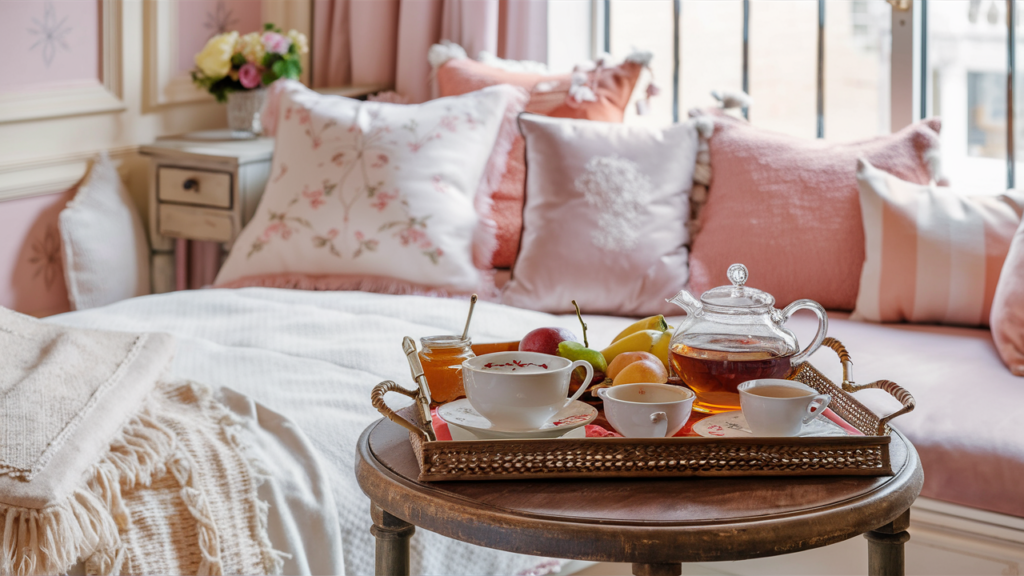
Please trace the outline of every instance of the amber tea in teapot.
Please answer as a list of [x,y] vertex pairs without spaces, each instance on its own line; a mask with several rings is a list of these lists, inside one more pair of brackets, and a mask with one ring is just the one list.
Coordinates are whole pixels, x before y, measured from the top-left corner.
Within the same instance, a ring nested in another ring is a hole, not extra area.
[[673,344],[670,349],[670,362],[675,373],[696,393],[701,411],[711,413],[735,410],[739,407],[738,385],[749,380],[768,378],[783,378],[790,372],[792,355],[770,350],[721,350],[723,343],[720,338],[706,343],[716,349],[703,348],[682,343]]
[[[684,289],[669,301],[687,310],[687,316],[680,324],[670,342],[670,364],[675,374],[697,394],[693,410],[706,413],[716,413],[740,409],[738,386],[745,381],[768,378],[785,378],[791,370],[819,347],[827,331],[827,317],[823,308],[811,300],[797,300],[781,311],[774,308],[774,298],[766,292],[745,286],[747,268],[740,264],[733,264],[726,273],[733,285],[710,289],[698,299]],[[801,352],[795,335],[783,326],[791,315],[799,309],[811,309],[819,318],[818,331],[810,345]]]

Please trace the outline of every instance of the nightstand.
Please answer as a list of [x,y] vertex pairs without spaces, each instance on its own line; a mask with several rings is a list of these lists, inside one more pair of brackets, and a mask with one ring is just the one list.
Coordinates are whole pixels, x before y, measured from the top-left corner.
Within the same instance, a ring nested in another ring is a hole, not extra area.
[[150,157],[149,222],[151,244],[153,252],[153,293],[201,287],[212,283],[225,252],[254,213],[270,174],[273,149],[273,138],[232,139],[230,130],[218,130],[160,138],[154,144],[140,147],[140,153]]

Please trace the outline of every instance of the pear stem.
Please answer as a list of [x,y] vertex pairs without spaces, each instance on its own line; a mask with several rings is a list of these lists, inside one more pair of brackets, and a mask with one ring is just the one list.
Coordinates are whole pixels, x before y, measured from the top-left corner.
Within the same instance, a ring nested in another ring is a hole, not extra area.
[[589,344],[587,338],[587,324],[583,321],[581,313],[580,308],[575,300],[572,300],[572,303],[575,308],[577,315],[582,326],[584,346],[589,348]]

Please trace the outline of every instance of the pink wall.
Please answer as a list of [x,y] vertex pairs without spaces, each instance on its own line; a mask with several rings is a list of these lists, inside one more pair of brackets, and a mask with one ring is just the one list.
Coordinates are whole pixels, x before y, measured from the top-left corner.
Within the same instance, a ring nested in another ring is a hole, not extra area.
[[222,32],[237,31],[241,34],[262,30],[263,23],[260,0],[180,0],[178,4],[178,71],[184,74],[194,68],[194,56],[202,49],[209,38]]
[[63,269],[60,236],[57,222],[60,211],[73,196],[76,188],[64,192],[0,202],[0,305],[20,312],[37,316],[44,316],[70,311]]
[[0,52],[3,56],[3,72],[0,76],[0,92],[24,91],[96,83],[100,82],[100,0],[2,0],[0,4]]

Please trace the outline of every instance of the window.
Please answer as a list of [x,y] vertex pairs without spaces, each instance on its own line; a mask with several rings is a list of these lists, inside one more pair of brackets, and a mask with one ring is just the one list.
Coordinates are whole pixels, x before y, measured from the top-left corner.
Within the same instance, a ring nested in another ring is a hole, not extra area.
[[1007,161],[1016,151],[1014,135],[1023,135],[1012,98],[1024,93],[1024,85],[1008,94],[1009,79],[1013,77],[1020,0],[619,0],[595,0],[607,18],[607,43],[613,55],[621,59],[635,48],[655,53],[652,65],[655,79],[664,90],[647,117],[628,116],[626,121],[657,126],[685,116],[689,108],[714,105],[711,90],[747,90],[755,102],[748,115],[756,126],[797,136],[849,141],[886,133],[915,119],[933,115],[942,117],[943,172],[954,182],[969,184],[973,189],[1000,191],[1015,181],[1016,166]]

